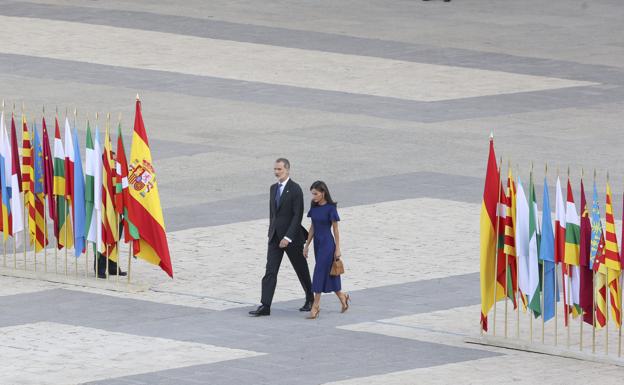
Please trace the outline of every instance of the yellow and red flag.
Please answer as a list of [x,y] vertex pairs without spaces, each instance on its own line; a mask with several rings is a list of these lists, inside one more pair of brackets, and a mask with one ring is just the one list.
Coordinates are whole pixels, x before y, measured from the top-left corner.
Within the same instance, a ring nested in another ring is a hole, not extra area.
[[[128,219],[138,229],[139,239],[133,240],[134,255],[160,267],[172,278],[173,273],[160,200],[158,191],[156,175],[152,160],[148,139],[142,118],[140,101],[137,96],[134,130],[131,148],[128,178],[129,191],[128,208]],[[494,244],[491,251],[495,252],[495,230],[490,234]],[[492,262],[491,273],[489,280],[493,282],[494,274],[494,266]],[[492,209],[495,216],[497,198],[494,195],[494,205]],[[495,253],[489,257],[493,258]],[[487,310],[483,313],[487,315]]]
[[[497,283],[495,277],[495,263],[497,256],[496,244],[497,230],[496,226],[500,187],[500,176],[495,156],[493,138],[490,137],[489,153],[487,165],[484,190],[480,218],[480,275],[481,297],[481,327],[487,332],[487,317],[490,310],[494,304],[494,293]],[[135,122],[135,138],[137,136]],[[497,291],[504,296],[504,292]],[[137,112],[139,105],[137,101]],[[133,194],[135,190],[131,188]]]
[[621,268],[618,249],[612,203],[612,196],[609,183],[607,181],[606,194],[606,215],[605,213],[606,224],[604,256],[605,261],[604,263],[607,269],[607,279],[610,295],[610,303],[612,318],[615,324],[619,327],[621,323],[620,295],[621,295],[619,280]]
[[119,218],[114,205],[115,177],[115,163],[112,152],[112,148],[108,124],[107,124],[105,136],[105,140],[103,158],[102,187],[102,243],[103,250],[99,250],[105,255],[107,255],[110,260],[117,261],[118,252],[117,249],[117,243],[119,239],[119,233],[118,222]]

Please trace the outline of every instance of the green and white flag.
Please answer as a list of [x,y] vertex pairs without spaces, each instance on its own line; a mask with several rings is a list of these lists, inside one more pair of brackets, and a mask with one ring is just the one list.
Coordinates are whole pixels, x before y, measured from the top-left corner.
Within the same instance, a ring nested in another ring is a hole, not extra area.
[[86,160],[86,182],[85,191],[87,218],[86,223],[88,227],[87,236],[87,240],[96,244],[97,251],[101,242],[101,196],[102,170],[102,153],[99,141],[99,132],[97,124],[95,130],[95,137],[92,139],[90,127],[88,124],[87,129]]
[[535,317],[541,316],[540,285],[540,281],[538,259],[538,252],[540,244],[540,227],[538,219],[538,210],[533,179],[531,173],[529,192],[530,196],[529,203],[529,235],[528,284],[529,308],[532,310]]

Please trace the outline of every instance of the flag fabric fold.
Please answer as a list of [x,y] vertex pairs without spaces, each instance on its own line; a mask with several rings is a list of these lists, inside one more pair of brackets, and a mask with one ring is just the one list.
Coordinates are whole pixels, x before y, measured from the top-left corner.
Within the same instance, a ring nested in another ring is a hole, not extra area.
[[79,257],[85,250],[85,222],[86,218],[85,207],[85,182],[84,178],[78,138],[76,129],[74,128],[73,132],[74,158],[74,170],[73,185],[74,189],[73,193],[74,203],[74,251],[75,257]]
[[73,229],[71,225],[71,215],[69,205],[67,190],[67,184],[65,176],[67,172],[65,167],[66,163],[65,153],[59,127],[58,119],[55,119],[54,157],[54,174],[53,193],[56,199],[57,223],[54,230],[58,249],[65,247],[69,248],[73,247]]
[[572,313],[575,318],[581,313],[580,302],[580,229],[580,219],[577,212],[571,185],[569,178],[567,184],[566,205],[566,217],[565,246],[564,260],[562,266],[565,270],[564,277],[568,278],[564,282],[565,291],[566,295],[567,313]]
[[604,263],[605,259],[605,240],[601,221],[596,184],[594,182],[593,189],[593,199],[591,213],[592,239],[591,238],[590,260],[589,264],[595,273],[594,282],[595,309],[596,327],[603,327],[606,325],[607,293],[607,269]]
[[613,321],[618,328],[621,323],[620,298],[620,278],[621,266],[617,242],[615,223],[613,212],[611,188],[609,182],[607,182],[606,191],[606,202],[605,213],[606,225],[604,255],[605,265],[607,269],[607,281],[609,289],[610,306]]
[[139,239],[133,241],[133,255],[143,259],[150,263],[160,266],[169,276],[173,278],[173,272],[158,190],[156,173],[154,167],[148,140],[142,116],[140,100],[136,101],[135,121],[128,176],[129,191],[128,214],[129,221],[138,228]]
[[542,216],[542,227],[540,243],[539,257],[542,262],[543,274],[543,313],[544,321],[547,321],[555,317],[556,305],[555,301],[559,300],[558,295],[559,295],[556,284],[555,255],[555,238],[552,221],[547,181],[544,177],[543,209]]

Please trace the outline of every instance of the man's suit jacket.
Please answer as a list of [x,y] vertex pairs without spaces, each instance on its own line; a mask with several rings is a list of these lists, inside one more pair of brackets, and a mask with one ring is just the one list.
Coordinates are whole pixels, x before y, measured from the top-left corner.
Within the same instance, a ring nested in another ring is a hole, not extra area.
[[307,231],[301,225],[304,207],[303,194],[300,186],[291,179],[287,183],[284,187],[281,195],[279,205],[276,204],[277,183],[273,184],[270,189],[270,199],[269,203],[270,209],[270,222],[268,234],[269,241],[275,237],[278,242],[286,236],[292,241],[293,245],[303,245],[307,237]]

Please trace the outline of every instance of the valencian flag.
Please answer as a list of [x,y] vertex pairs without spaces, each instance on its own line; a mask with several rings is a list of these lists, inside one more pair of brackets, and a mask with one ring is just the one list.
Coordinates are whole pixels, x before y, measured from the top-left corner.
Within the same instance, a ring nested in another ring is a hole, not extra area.
[[55,235],[58,242],[58,249],[65,247],[69,248],[73,247],[73,230],[71,225],[69,203],[67,199],[65,173],[66,175],[65,163],[65,155],[60,133],[60,129],[58,119],[55,119],[54,159],[54,179],[53,192],[56,199],[56,205],[58,222],[55,228]]
[[[130,221],[138,229],[139,239],[133,241],[133,255],[143,259],[150,263],[158,265],[172,278],[173,273],[158,190],[156,173],[153,165],[150,148],[141,113],[141,105],[137,95],[133,140],[131,148],[128,180],[129,188],[128,217]],[[482,246],[483,244],[483,218],[482,220]],[[491,213],[495,216],[495,204]],[[483,250],[482,252],[482,272],[483,270]],[[491,273],[493,277],[494,270],[492,265]],[[492,303],[493,298],[491,297],[488,303]],[[494,220],[488,223],[493,224]],[[493,237],[496,232],[492,232]],[[493,155],[493,146],[491,151]]]
[[[33,132],[34,141],[33,150],[34,159],[33,166],[34,181],[30,184],[33,186],[34,205],[34,216],[35,230],[34,235],[31,231],[31,236],[33,236],[35,241],[35,252],[42,250],[48,243],[45,234],[44,185],[43,152],[40,139],[35,125]],[[32,211],[29,216],[33,217]],[[33,207],[30,207],[31,211]]]
[[74,240],[75,256],[78,257],[84,252],[85,246],[85,216],[85,184],[83,172],[78,138],[76,129],[74,127],[73,134],[73,140],[75,161],[74,166],[74,176],[73,180],[74,184],[74,190],[73,194],[74,200]]
[[586,323],[593,325],[593,300],[594,302],[593,272],[590,265],[590,258],[592,233],[592,229],[584,189],[583,181],[581,178],[581,205],[580,236],[579,258],[580,266],[580,290],[579,288],[580,306],[583,311],[583,318]]
[[12,114],[11,125],[11,139],[10,143],[11,149],[11,162],[12,166],[11,183],[11,202],[12,224],[13,235],[17,243],[17,233],[24,230],[24,224],[22,199],[21,194],[22,189],[20,160],[19,157],[19,150],[14,117]]
[[607,269],[604,263],[605,259],[604,251],[605,245],[605,240],[601,223],[596,184],[594,182],[593,189],[593,199],[591,213],[592,236],[590,256],[590,266],[596,274],[595,277],[595,289],[594,293],[595,297],[595,309],[596,327],[604,327],[606,324],[606,287]]
[[544,177],[543,211],[542,216],[542,229],[540,243],[539,257],[542,263],[544,277],[543,284],[543,297],[544,321],[547,321],[554,317],[556,309],[555,301],[559,301],[559,294],[556,288],[555,255],[555,242],[552,222],[547,181]]
[[53,159],[49,139],[48,131],[46,126],[45,117],[42,120],[43,146],[43,160],[44,182],[44,194],[47,199],[48,211],[49,217],[53,223],[55,229],[58,225],[57,216],[56,200],[54,198],[53,190],[54,182],[54,172]]
[[127,243],[140,237],[137,229],[128,219],[128,203],[130,199],[128,187],[128,167],[123,140],[121,128],[121,123],[118,126],[118,133],[116,159],[116,178],[115,201],[115,207],[117,212],[123,219],[123,225],[124,241]]
[[[484,331],[488,329],[487,318],[488,314],[494,303],[494,292],[497,284],[495,278],[495,258],[497,258],[496,241],[497,234],[496,227],[500,185],[500,175],[497,166],[494,149],[493,139],[490,135],[489,152],[486,173],[484,190],[480,218],[480,275],[481,297],[481,325]],[[139,229],[140,234],[142,227],[134,218],[131,211],[130,217]],[[135,159],[135,149],[134,138],[131,159]],[[140,136],[137,132],[137,124],[135,121],[135,137],[141,140]],[[140,113],[138,100],[137,102],[137,114]],[[131,187],[130,190],[132,195],[135,189]],[[133,181],[129,179],[129,183],[132,185]],[[504,295],[500,290],[496,292]],[[138,160],[132,162],[138,164]],[[140,124],[142,129],[142,120]]]
[[580,303],[580,260],[580,220],[576,210],[576,206],[574,200],[570,181],[568,178],[567,189],[565,248],[564,263],[561,268],[566,269],[567,274],[563,276],[569,276],[570,283],[567,279],[564,282],[565,292],[568,293],[571,301],[568,305],[568,311],[572,313],[574,317],[578,316],[581,312]]
[[10,145],[8,141],[8,137],[4,121],[4,112],[2,112],[0,119],[0,184],[1,206],[2,213],[1,217],[2,221],[3,238],[5,243],[9,236],[13,234],[12,227],[12,221],[10,200],[11,196],[11,184],[10,180],[12,173],[10,149]]
[[611,191],[609,183],[607,181],[606,194],[606,206],[605,210],[606,224],[604,256],[605,263],[607,270],[607,279],[610,295],[610,304],[613,322],[619,327],[621,323],[620,300],[620,287],[619,280],[621,267],[616,236],[615,231],[616,231],[612,205]]

